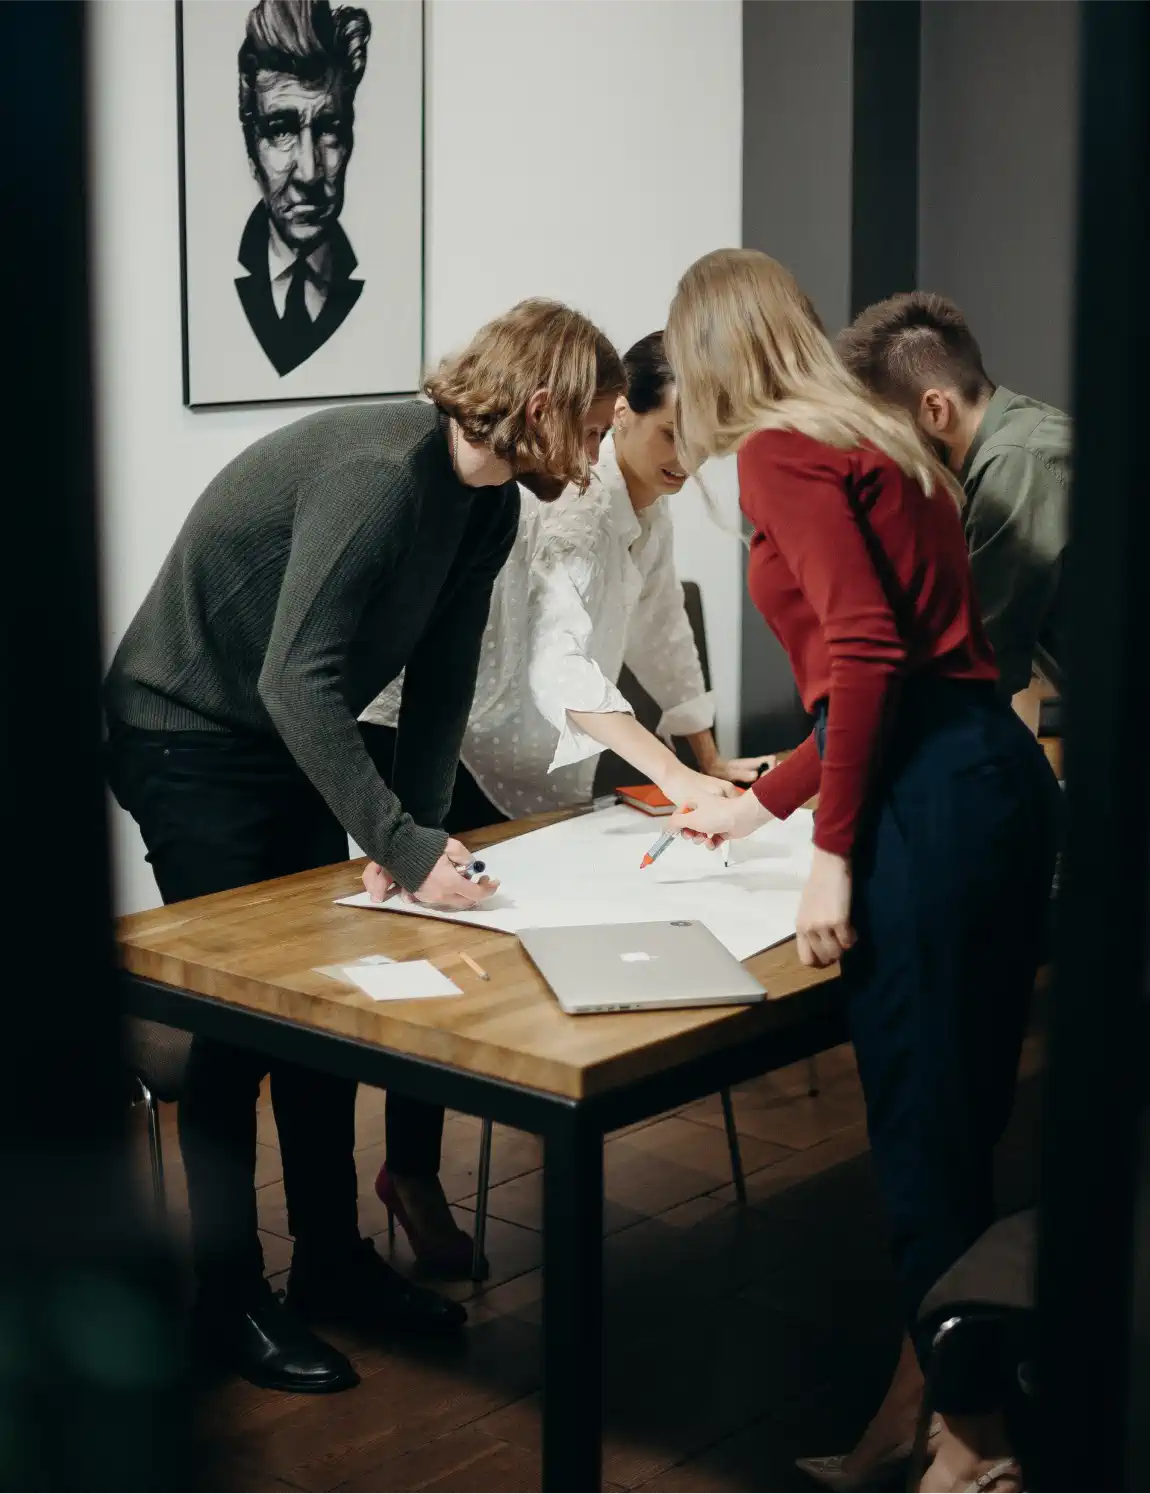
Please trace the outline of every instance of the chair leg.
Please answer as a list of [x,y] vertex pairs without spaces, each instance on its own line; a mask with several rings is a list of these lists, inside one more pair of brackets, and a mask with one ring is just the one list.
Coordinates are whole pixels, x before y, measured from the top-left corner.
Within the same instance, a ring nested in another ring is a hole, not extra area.
[[812,1098],[817,1097],[820,1091],[817,1055],[812,1055],[807,1061],[808,1096]]
[[136,1075],[136,1080],[147,1115],[148,1133],[148,1143],[154,1199],[158,1216],[162,1218],[166,1216],[167,1206],[163,1156],[163,1149],[158,1102],[140,1075]]
[[493,1126],[491,1120],[483,1119],[482,1124],[478,1171],[478,1180],[472,1264],[472,1279],[477,1282],[483,1279],[484,1273],[482,1269],[487,1219],[493,1132]]
[[720,1090],[720,1097],[722,1106],[735,1193],[738,1203],[745,1204],[747,1199],[745,1179],[742,1162],[740,1144],[736,1128],[731,1092],[729,1088],[725,1087]]

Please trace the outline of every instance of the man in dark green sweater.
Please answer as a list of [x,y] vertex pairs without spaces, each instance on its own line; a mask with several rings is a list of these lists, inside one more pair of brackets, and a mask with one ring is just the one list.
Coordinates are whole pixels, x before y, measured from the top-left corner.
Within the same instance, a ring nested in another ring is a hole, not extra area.
[[1058,608],[1062,558],[1066,542],[1073,433],[1072,420],[1062,411],[992,383],[986,374],[979,346],[959,309],[942,295],[911,291],[867,308],[839,338],[838,347],[844,362],[870,389],[909,411],[963,484],[966,497],[964,523],[983,620],[997,659],[1003,692],[1013,698],[1029,688],[1037,648],[1041,647],[1058,660]]
[[[311,415],[252,445],[224,469],[199,498],[114,658],[106,685],[111,783],[118,798],[138,822],[164,902],[178,901],[346,859],[348,834],[416,900],[464,908],[489,895],[495,884],[462,876],[469,854],[440,828],[452,790],[493,583],[517,531],[519,481],[547,499],[586,477],[624,378],[615,350],[584,317],[552,302],[532,300],[493,322],[427,383],[431,401],[349,406]],[[343,1322],[377,1331],[453,1329],[465,1321],[464,1309],[395,1275],[358,1234],[354,1145],[355,1084],[196,1037],[179,1112],[199,1288],[196,1325],[202,1348],[255,1383],[291,1391],[330,1391],[357,1383],[351,1365],[302,1321]],[[256,1100],[269,1071],[295,1250],[285,1308],[264,1282],[254,1189]],[[357,715],[402,670],[405,676],[392,788],[379,777],[360,736]]]

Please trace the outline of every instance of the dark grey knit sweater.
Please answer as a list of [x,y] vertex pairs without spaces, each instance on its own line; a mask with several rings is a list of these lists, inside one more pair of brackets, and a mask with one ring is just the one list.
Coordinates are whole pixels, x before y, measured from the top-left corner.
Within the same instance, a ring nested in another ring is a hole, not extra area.
[[[106,684],[109,716],[140,729],[218,731],[279,736],[351,836],[411,891],[421,884],[444,849],[442,830],[470,705],[493,581],[513,542],[518,516],[517,487],[468,489],[454,475],[440,414],[432,404],[409,402],[344,407],[312,415],[253,444],[218,475],[198,500],[115,656]],[[382,783],[362,743],[356,717],[385,685],[406,669],[393,793]]]

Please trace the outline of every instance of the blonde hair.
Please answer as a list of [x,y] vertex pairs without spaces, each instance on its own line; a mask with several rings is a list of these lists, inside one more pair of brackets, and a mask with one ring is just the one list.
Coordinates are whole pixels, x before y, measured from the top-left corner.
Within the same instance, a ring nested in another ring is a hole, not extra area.
[[[585,488],[591,472],[584,445],[583,422],[596,399],[623,393],[626,381],[621,360],[607,337],[582,314],[552,300],[527,299],[482,327],[463,351],[445,360],[424,383],[424,392],[437,406],[456,420],[466,440],[487,447],[516,468],[527,458],[555,477]],[[536,426],[529,425],[525,411],[531,395],[544,388],[550,395]]]
[[885,454],[929,494],[939,487],[961,504],[962,492],[954,478],[928,448],[908,414],[877,399],[842,365],[813,312],[813,307],[789,271],[767,255],[751,249],[716,250],[695,262],[681,278],[669,313],[665,337],[678,395],[677,426],[680,456],[693,473],[710,457],[731,454],[755,431],[788,428],[843,450],[867,443]]

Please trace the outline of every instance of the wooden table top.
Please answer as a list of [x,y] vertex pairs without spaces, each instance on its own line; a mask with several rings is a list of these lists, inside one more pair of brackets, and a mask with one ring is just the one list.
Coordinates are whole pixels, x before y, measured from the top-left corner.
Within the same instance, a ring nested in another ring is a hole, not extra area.
[[1061,738],[1040,738],[1039,741],[1056,775],[1060,780],[1063,776],[1063,743]]
[[[512,935],[436,920],[335,906],[332,899],[362,890],[358,860],[120,918],[116,930],[122,968],[147,979],[470,1072],[576,1099],[599,1095],[697,1056],[801,1021],[833,998],[826,985],[837,972],[807,970],[797,960],[793,939],[745,962],[769,992],[769,1000],[754,1006],[568,1017]],[[315,967],[349,962],[371,954],[432,961],[464,991],[460,997],[378,1004],[356,988],[316,972]],[[537,816],[463,838],[474,851],[564,817],[563,813]],[[458,956],[465,950],[492,978],[483,982]]]

